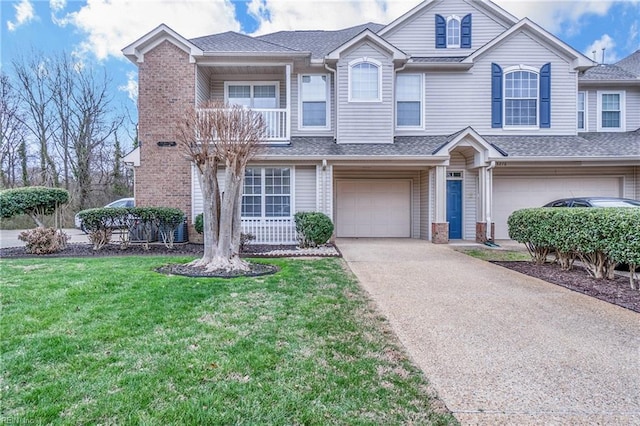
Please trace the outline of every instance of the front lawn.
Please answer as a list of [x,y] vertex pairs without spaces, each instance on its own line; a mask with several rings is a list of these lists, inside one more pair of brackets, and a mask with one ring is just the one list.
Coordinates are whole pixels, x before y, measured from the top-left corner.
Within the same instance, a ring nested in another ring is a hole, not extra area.
[[419,370],[408,361],[389,329],[387,322],[371,307],[340,259],[306,260],[267,260],[281,267],[279,274],[255,278],[219,279],[200,279],[160,275],[153,270],[163,264],[181,262],[189,259],[153,257],[122,257],[118,258],[1,260],[0,264],[2,314],[0,323],[2,387],[0,418],[18,423],[53,424],[449,424],[456,422],[431,398],[427,383]]

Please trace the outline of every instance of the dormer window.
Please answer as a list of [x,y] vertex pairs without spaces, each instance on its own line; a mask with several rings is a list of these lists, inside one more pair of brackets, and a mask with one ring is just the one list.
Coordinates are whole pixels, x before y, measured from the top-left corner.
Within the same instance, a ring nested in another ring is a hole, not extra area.
[[454,48],[471,48],[471,31],[472,15],[468,14],[461,18],[456,15],[451,15],[446,18],[444,16],[435,14],[435,43],[437,49]]
[[460,19],[457,15],[452,15],[447,18],[447,47],[460,47],[460,30],[461,26],[460,23]]

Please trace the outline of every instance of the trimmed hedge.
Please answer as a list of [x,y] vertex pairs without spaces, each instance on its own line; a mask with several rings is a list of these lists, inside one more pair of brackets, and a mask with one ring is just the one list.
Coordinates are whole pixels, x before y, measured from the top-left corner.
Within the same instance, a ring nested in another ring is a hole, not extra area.
[[330,218],[323,213],[319,212],[297,212],[294,216],[300,247],[313,247],[324,244],[329,240],[332,235],[334,230],[334,226]]
[[633,267],[640,264],[640,209],[636,208],[535,208],[515,211],[508,219],[509,234],[512,239],[525,244],[537,263],[543,263],[550,250],[555,250],[562,267],[568,268],[571,264],[563,264],[562,258],[571,259],[577,256],[584,263],[591,275],[597,278],[612,278],[616,263],[627,263]]
[[30,187],[17,188],[0,191],[0,216],[7,219],[21,214],[25,214],[29,216],[35,221],[38,226],[42,226],[41,216],[48,215],[55,213],[57,208],[69,201],[69,192],[60,188],[51,188],[34,186]]
[[117,229],[122,230],[121,237],[121,245],[126,246],[129,242],[129,233],[135,230],[141,231],[143,236],[142,240],[147,248],[155,230],[159,233],[163,242],[167,247],[172,248],[174,243],[174,232],[184,221],[185,216],[181,209],[165,207],[137,207],[123,208],[97,208],[84,210],[78,213],[84,227],[87,231],[95,249],[98,250],[110,241],[112,230]]

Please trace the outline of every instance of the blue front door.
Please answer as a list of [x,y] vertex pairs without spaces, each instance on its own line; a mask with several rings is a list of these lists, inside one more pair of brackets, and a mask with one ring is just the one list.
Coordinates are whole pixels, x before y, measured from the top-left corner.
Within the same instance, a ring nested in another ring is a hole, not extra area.
[[462,239],[462,180],[447,180],[447,220],[449,224],[449,239]]

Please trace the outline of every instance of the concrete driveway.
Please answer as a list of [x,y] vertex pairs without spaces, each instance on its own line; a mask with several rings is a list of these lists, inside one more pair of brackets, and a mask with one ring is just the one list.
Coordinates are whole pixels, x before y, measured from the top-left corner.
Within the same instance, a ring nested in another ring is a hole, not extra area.
[[386,316],[410,355],[423,370],[445,404],[463,424],[511,425],[546,424],[640,424],[640,314],[565,289],[455,252],[451,247],[435,245],[425,241],[405,239],[338,239],[337,244],[346,261],[362,285]]

